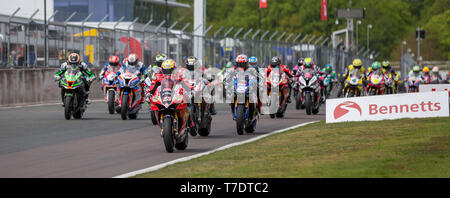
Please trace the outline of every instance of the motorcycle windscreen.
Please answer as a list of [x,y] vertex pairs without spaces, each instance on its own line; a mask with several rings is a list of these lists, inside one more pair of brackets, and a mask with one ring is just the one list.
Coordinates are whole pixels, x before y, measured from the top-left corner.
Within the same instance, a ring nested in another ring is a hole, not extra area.
[[172,101],[172,90],[175,84],[173,80],[169,79],[165,79],[161,81],[160,89],[162,102],[165,105],[170,105],[170,104]]

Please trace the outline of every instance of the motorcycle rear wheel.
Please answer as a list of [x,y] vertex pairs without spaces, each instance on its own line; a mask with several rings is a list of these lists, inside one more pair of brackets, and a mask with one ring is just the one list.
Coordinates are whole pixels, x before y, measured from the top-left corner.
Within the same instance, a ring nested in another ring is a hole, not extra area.
[[175,148],[178,150],[185,150],[187,148],[188,144],[188,139],[189,135],[187,134],[185,134],[184,140],[180,142],[175,144]]
[[157,125],[158,124],[155,113],[156,112],[152,111],[150,112],[151,116],[151,120],[153,125]]

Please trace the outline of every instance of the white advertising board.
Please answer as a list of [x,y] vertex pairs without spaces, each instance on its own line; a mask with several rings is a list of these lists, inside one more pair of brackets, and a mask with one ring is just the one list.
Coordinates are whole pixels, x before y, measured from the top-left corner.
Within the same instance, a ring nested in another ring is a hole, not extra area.
[[330,123],[352,121],[371,121],[389,119],[412,118],[439,117],[444,117],[449,116],[449,111],[448,92],[426,92],[422,93],[412,93],[376,96],[356,97],[352,98],[326,99],[326,123]]
[[432,92],[447,91],[449,94],[448,96],[450,97],[450,84],[424,84],[419,86],[419,92]]

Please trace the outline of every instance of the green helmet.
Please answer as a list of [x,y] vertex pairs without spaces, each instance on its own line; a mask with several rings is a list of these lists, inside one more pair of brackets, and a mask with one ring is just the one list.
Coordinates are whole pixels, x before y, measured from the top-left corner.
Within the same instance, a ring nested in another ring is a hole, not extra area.
[[225,67],[227,68],[231,68],[232,67],[232,63],[230,62],[228,62]]
[[413,68],[413,72],[420,72],[420,67],[417,65],[416,64]]
[[377,61],[373,62],[373,63],[371,67],[373,68],[371,69],[375,71],[378,70],[381,66],[380,62]]

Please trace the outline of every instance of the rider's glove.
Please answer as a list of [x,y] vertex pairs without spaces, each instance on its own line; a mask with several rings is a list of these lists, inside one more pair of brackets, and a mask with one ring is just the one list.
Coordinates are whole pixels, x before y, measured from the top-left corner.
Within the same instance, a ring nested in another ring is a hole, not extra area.
[[55,81],[59,81],[61,78],[61,76],[57,75],[54,76],[55,80]]

